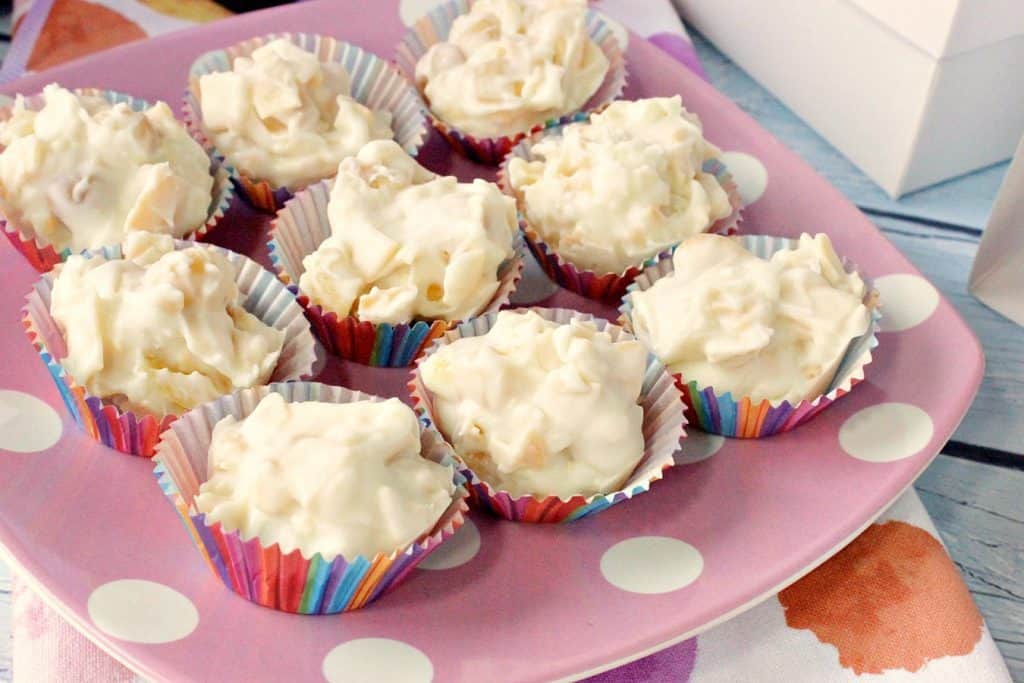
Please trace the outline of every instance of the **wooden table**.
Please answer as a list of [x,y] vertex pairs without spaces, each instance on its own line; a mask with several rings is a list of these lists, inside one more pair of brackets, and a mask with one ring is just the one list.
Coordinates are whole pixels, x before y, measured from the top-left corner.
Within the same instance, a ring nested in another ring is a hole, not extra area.
[[[987,359],[986,375],[978,397],[952,440],[915,486],[940,531],[952,557],[959,566],[1016,681],[1024,681],[1024,506],[1021,502],[1024,479],[1024,330],[981,305],[966,293],[966,282],[979,237],[1006,167],[1005,163],[916,193],[899,201],[889,200],[881,190],[763,88],[697,35],[697,48],[712,82],[791,148],[798,152],[862,209],[955,305],[983,342]],[[0,681],[11,680],[10,614],[10,576],[0,564]]]

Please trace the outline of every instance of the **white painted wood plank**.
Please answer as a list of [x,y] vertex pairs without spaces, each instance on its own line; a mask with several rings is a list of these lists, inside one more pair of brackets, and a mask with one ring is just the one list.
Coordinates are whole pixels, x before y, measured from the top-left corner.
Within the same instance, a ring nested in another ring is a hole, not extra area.
[[1007,167],[1004,163],[910,194],[897,201],[890,199],[880,188],[783,104],[698,34],[690,30],[697,50],[712,84],[754,117],[765,128],[806,160],[856,204],[862,207],[936,220],[980,229],[984,226],[999,185]]
[[980,303],[967,293],[966,285],[970,266],[977,248],[976,240],[972,236],[926,227],[895,219],[876,217],[872,218],[891,241],[919,268],[954,305],[981,340],[986,356],[986,366],[984,382],[974,403],[954,436],[955,440],[1016,453],[1024,453],[1024,382],[1024,330]]
[[1024,488],[1024,472],[940,456],[918,481],[916,487],[924,505],[933,519],[952,557],[960,569],[1000,649],[1015,680],[1024,680],[1024,543],[1024,507],[1021,503],[1021,492]]

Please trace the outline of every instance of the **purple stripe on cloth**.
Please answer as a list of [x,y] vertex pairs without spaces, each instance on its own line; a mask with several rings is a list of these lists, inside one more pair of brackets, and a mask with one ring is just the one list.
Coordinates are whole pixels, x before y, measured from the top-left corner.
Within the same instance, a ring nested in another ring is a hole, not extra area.
[[55,0],[35,0],[24,16],[16,35],[12,41],[0,71],[0,84],[12,81],[24,74],[31,54],[48,17]]
[[584,683],[646,683],[656,681],[671,681],[675,683],[685,683],[690,680],[690,675],[693,670],[698,650],[698,639],[694,637],[676,645],[616,669],[585,679]]

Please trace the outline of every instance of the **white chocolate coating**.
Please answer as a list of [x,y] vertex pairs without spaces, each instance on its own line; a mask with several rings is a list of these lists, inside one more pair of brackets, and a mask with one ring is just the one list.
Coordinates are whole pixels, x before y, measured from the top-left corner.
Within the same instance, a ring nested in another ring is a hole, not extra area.
[[447,41],[435,44],[421,57],[416,67],[416,80],[437,116],[450,125],[478,137],[496,137],[525,131],[537,124],[580,109],[601,85],[609,66],[608,59],[597,44],[588,36],[585,23],[586,0],[477,0],[468,13],[454,20]]
[[532,146],[532,161],[514,157],[507,166],[510,183],[531,226],[560,255],[575,266],[600,273],[620,273],[695,234],[703,232],[733,211],[727,194],[714,175],[701,170],[704,162],[719,155],[719,150],[704,139],[700,122],[683,108],[679,96],[615,102],[586,121],[564,126],[561,135],[548,135]]
[[514,201],[493,184],[477,178],[471,183],[459,183],[454,176],[438,176],[423,168],[392,141],[373,141],[340,165],[327,210],[333,234],[302,262],[305,270],[298,285],[314,302],[342,316],[352,314],[371,322],[404,323],[416,319],[461,320],[479,312],[490,301],[499,286],[498,271],[500,264],[514,255],[513,240],[517,227]]
[[396,398],[381,402],[361,401],[340,404],[316,402],[289,403],[273,392],[262,399],[251,414],[240,421],[229,415],[215,425],[209,451],[209,478],[201,485],[195,503],[209,523],[220,522],[228,532],[236,530],[246,539],[258,536],[264,547],[279,543],[284,554],[298,548],[307,559],[319,552],[328,561],[339,555],[351,562],[356,556],[370,557],[402,548],[433,527],[452,501],[454,490],[452,469],[422,457],[418,420],[412,410]]
[[589,322],[574,321],[563,326],[546,320],[533,311],[501,311],[488,334],[462,338],[440,348],[420,365],[423,383],[432,396],[437,423],[457,452],[484,482],[512,494],[555,495],[565,499],[578,494],[586,496],[614,491],[629,477],[644,454],[643,409],[638,405],[648,352],[634,339],[616,341]]
[[175,251],[171,237],[132,232],[124,242],[124,259],[106,261],[99,257],[72,256],[60,267],[52,290],[51,314],[63,333],[69,354],[61,361],[75,380],[92,394],[109,400],[124,410],[157,415],[180,414],[197,405],[239,388],[266,384],[274,371],[286,334],[267,325],[241,307],[243,299],[236,284],[234,268],[225,256],[212,249],[198,246]]
[[857,273],[846,273],[826,234],[802,235],[795,249],[783,249],[766,261],[745,250],[737,240],[715,235],[700,235],[680,244],[674,255],[674,273],[655,282],[647,291],[632,293],[632,323],[638,337],[674,372],[720,394],[731,392],[734,398],[749,397],[754,401],[797,402],[824,394],[851,342],[869,329],[871,317],[865,302],[866,286]]
[[326,62],[281,37],[258,48],[249,56],[235,58],[231,71],[205,74],[199,80],[203,127],[219,151],[242,173],[257,180],[265,180],[273,186],[295,190],[334,174],[340,161],[357,152],[368,140],[393,138],[390,112],[371,110],[351,97],[349,75],[341,64]]
[[52,83],[43,89],[44,106],[37,111],[27,109],[23,97],[16,98],[10,120],[0,125],[0,207],[10,220],[31,225],[37,234],[53,245],[58,252],[68,248],[76,252],[120,243],[126,234],[137,231],[151,231],[179,237],[204,225],[211,204],[213,183],[208,156],[179,123],[167,105],[161,101],[142,112],[134,112],[127,103],[112,105],[100,97],[81,97]]

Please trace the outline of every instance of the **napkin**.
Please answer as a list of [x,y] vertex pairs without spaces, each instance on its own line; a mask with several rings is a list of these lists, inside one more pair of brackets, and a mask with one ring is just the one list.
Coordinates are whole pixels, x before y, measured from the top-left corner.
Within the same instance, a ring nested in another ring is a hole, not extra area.
[[[690,638],[649,656],[589,678],[599,682],[669,681],[703,683],[746,681],[962,682],[1001,683],[1010,680],[1008,671],[967,588],[914,490],[908,491],[851,544],[804,578],[752,609],[696,637]],[[40,69],[119,44],[225,16],[230,13],[208,0],[169,2],[159,0],[15,0],[15,37],[0,80],[14,78],[27,69]],[[73,629],[16,578],[13,605],[14,683],[107,681],[121,683],[137,678]],[[704,75],[695,51],[669,0],[602,0],[594,5],[699,74]],[[58,54],[48,47],[59,43],[63,46]]]
[[982,237],[969,279],[969,291],[982,302],[1020,325],[1024,325],[1024,222],[1024,138],[1022,138],[995,201],[991,215]]

